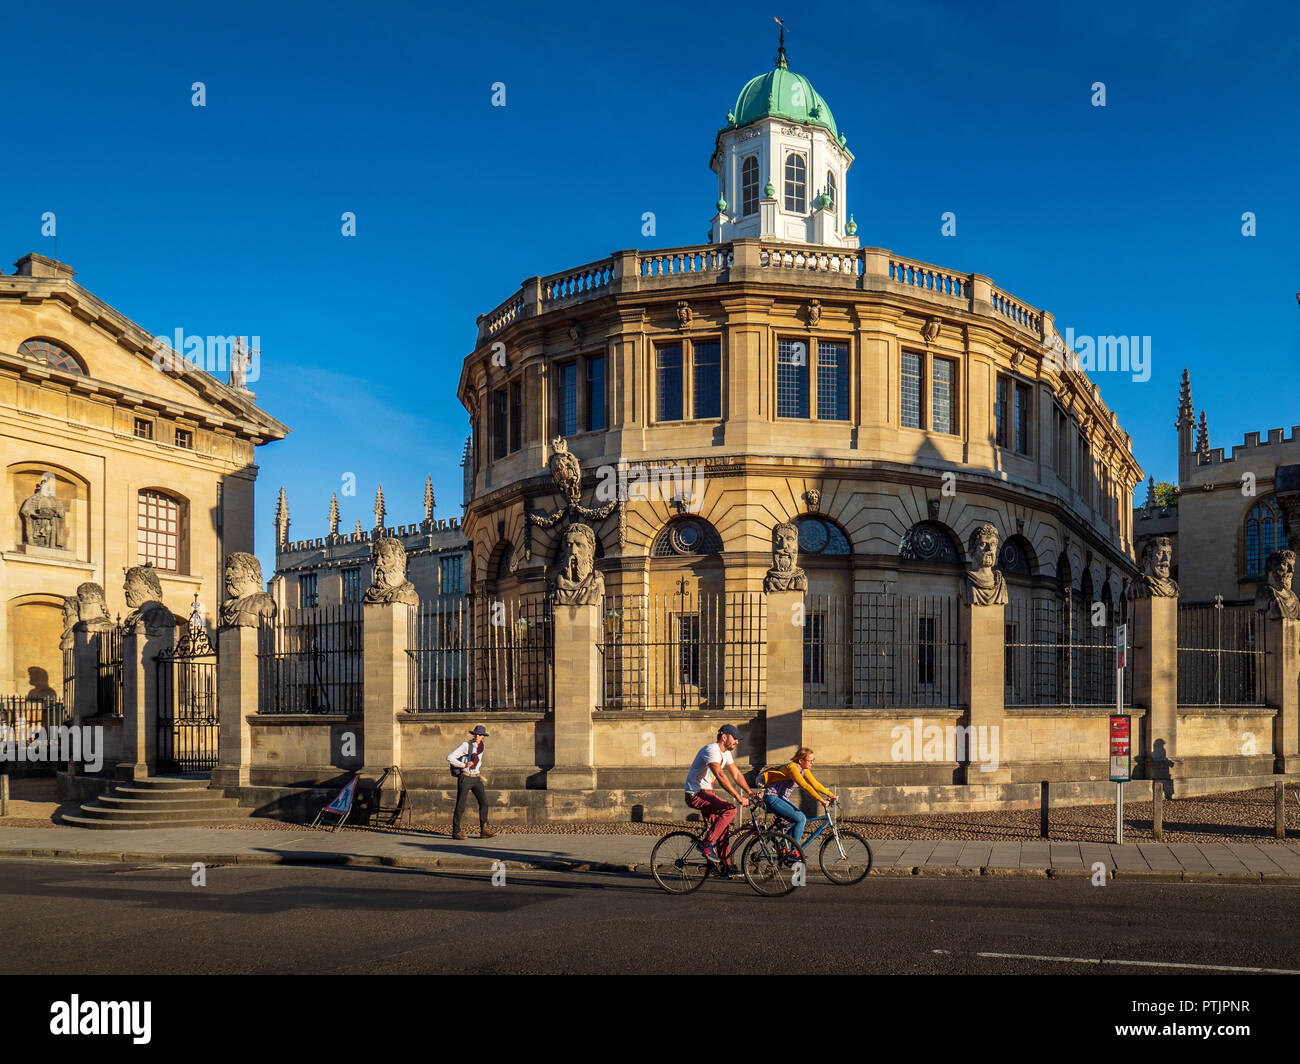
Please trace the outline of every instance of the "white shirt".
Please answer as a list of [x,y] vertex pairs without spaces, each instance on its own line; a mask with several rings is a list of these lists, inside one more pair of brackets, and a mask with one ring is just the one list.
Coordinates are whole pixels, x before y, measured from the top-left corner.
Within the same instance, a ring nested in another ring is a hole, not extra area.
[[480,752],[478,765],[472,768],[468,767],[474,745],[467,741],[462,743],[447,757],[448,763],[465,770],[465,775],[473,777],[480,776],[485,753],[485,748]]
[[689,770],[685,785],[686,794],[696,794],[703,790],[713,791],[715,779],[710,766],[715,763],[722,768],[735,763],[731,751],[723,751],[718,743],[714,742],[703,747],[697,754]]

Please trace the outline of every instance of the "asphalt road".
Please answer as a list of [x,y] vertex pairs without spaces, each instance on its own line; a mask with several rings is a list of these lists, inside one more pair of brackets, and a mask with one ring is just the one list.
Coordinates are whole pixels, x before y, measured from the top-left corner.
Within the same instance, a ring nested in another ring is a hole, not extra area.
[[0,864],[0,972],[13,974],[314,973],[790,973],[805,969],[821,973],[1210,974],[1230,967],[1300,970],[1300,886],[1133,882],[1094,887],[1085,879],[871,877],[856,887],[835,887],[819,879],[781,900],[757,897],[744,883],[710,879],[697,894],[678,898],[662,893],[648,876],[511,872],[505,885],[494,886],[487,874],[353,868],[208,867],[205,886],[193,886],[189,867],[3,860]]

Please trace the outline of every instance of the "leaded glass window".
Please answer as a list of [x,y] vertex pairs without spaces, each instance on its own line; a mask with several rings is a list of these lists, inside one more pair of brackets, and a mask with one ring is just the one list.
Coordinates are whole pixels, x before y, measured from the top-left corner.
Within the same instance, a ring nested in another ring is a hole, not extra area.
[[19,356],[32,361],[45,364],[54,369],[69,373],[81,375],[84,371],[75,356],[57,344],[44,339],[29,339],[20,344],[17,351]]
[[777,413],[778,417],[809,418],[809,388],[808,345],[805,341],[783,339],[778,342],[777,377]]
[[922,356],[917,353],[904,351],[902,355],[902,366],[900,399],[901,405],[900,418],[902,427],[921,428],[921,402]]
[[796,153],[790,153],[785,160],[784,207],[787,212],[802,214],[807,212],[806,177],[806,165],[802,156]]
[[957,430],[954,415],[954,405],[955,363],[947,359],[935,359],[933,365],[931,424],[932,431],[948,434],[955,434]]
[[659,346],[656,351],[657,363],[657,420],[662,422],[683,420],[683,382],[682,349],[680,344]]
[[741,174],[741,210],[742,216],[748,216],[757,212],[759,199],[759,166],[757,157],[752,155],[743,160]]
[[578,432],[577,379],[577,363],[568,363],[559,367],[558,397],[559,401],[559,430],[561,435],[566,437],[574,435]]
[[818,418],[828,420],[849,420],[848,390],[849,386],[848,355],[848,345],[844,343],[832,343],[819,340],[817,349],[818,369]]
[[719,341],[706,341],[693,344],[693,402],[695,418],[717,418],[721,416],[721,346]]

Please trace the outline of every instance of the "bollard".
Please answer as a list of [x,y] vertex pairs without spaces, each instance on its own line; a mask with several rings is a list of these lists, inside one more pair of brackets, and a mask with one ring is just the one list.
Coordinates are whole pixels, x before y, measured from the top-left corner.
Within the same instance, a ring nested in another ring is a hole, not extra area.
[[1040,782],[1040,837],[1045,839],[1050,837],[1049,818],[1049,782],[1045,780]]
[[7,771],[0,773],[0,817],[7,816],[9,803],[9,775]]
[[1285,781],[1275,781],[1274,787],[1275,793],[1275,839],[1286,839],[1285,788]]
[[1153,836],[1156,841],[1163,841],[1163,811],[1164,789],[1162,781],[1153,779],[1152,783],[1153,789]]

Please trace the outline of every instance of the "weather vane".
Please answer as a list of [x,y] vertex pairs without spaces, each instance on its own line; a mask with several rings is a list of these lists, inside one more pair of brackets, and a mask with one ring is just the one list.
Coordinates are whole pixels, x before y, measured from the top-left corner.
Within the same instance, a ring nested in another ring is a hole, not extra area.
[[783,68],[787,66],[784,40],[785,28],[784,19],[774,16],[774,20],[780,27],[779,49],[776,64],[777,66]]

